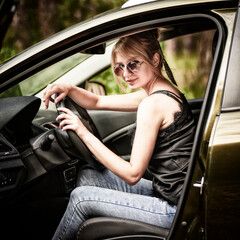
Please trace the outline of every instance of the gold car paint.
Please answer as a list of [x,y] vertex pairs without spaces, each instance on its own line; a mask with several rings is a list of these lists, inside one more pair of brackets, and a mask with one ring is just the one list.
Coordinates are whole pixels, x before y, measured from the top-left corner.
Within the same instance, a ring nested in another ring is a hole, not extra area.
[[[214,171],[210,166],[212,161],[210,152],[212,149],[209,145],[210,139],[215,131],[215,125],[219,118],[217,117],[221,110],[221,104],[226,73],[229,55],[230,50],[236,10],[230,11],[219,11],[215,10],[214,12],[224,19],[228,30],[220,70],[217,78],[216,85],[212,98],[209,113],[203,112],[201,114],[208,116],[203,132],[203,136],[201,144],[199,156],[197,157],[193,175],[186,201],[179,222],[172,239],[192,239],[197,240],[204,239],[218,239],[216,233],[215,237],[208,235],[208,229],[209,227],[207,218],[209,215],[205,213],[207,208],[206,203],[208,202],[207,189],[211,191],[209,188],[208,183],[210,180],[210,186],[214,187],[215,183],[214,178],[206,179],[205,174],[209,172]],[[200,184],[201,179],[204,179],[202,188],[197,188],[193,186],[197,183]],[[240,123],[238,127],[240,130]],[[211,70],[215,72],[215,69]]]
[[240,190],[236,192],[237,187],[240,186],[240,179],[239,175],[240,169],[240,112],[233,112],[221,113],[221,106],[227,68],[233,32],[234,23],[236,12],[232,12],[228,13],[223,11],[217,13],[222,16],[227,25],[228,33],[223,57],[212,103],[204,134],[201,152],[201,158],[205,164],[204,189],[203,200],[202,204],[205,208],[201,209],[204,211],[203,216],[205,223],[203,227],[204,231],[204,235],[206,239],[231,239],[235,236],[234,229],[238,229],[239,226],[235,226],[238,222],[240,215],[237,211],[233,214],[234,210],[234,206],[238,205],[240,201]]
[[[210,141],[206,177],[205,176],[206,188],[205,198],[206,206],[206,223],[208,230],[207,235],[209,239],[214,239],[214,235],[219,237],[216,239],[234,239],[234,237],[238,231],[239,226],[238,226],[240,215],[239,207],[240,201],[240,111],[228,112],[222,113],[216,118],[212,135]],[[225,229],[222,232],[221,229]]]
[[212,102],[204,131],[203,140],[201,145],[200,158],[204,166],[206,167],[207,161],[207,157],[208,147],[210,136],[212,132],[212,128],[215,120],[216,115],[220,112],[224,83],[225,78],[226,74],[229,55],[231,45],[233,26],[234,28],[234,20],[236,15],[236,11],[237,10],[228,12],[226,11],[219,11],[215,10],[214,12],[223,18],[226,24],[226,26],[228,30],[226,42],[219,73],[214,94],[213,97]]

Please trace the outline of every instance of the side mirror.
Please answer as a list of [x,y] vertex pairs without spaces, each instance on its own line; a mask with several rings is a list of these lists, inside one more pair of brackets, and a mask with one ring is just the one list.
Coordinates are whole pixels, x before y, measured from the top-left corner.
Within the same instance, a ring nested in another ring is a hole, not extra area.
[[107,95],[105,86],[102,84],[98,82],[94,81],[86,81],[85,85],[85,89],[95,94],[100,95],[105,95],[103,96]]

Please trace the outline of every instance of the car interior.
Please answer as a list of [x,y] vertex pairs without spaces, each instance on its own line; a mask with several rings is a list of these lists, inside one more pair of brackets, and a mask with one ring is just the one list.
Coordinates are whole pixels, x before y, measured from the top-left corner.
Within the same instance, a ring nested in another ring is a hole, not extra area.
[[[55,107],[46,110],[41,107],[41,99],[33,95],[0,98],[0,106],[3,110],[0,117],[0,185],[1,239],[51,239],[66,208],[70,193],[74,188],[79,168],[89,163],[96,168],[102,168],[86,147],[72,131],[62,132],[58,127],[56,120],[58,113]],[[209,48],[212,54],[207,61],[200,62],[200,66],[195,64],[195,71],[200,67],[206,69],[204,81],[201,77],[197,78],[192,69],[186,77],[181,71],[182,65],[171,65],[171,57],[169,63],[180,89],[185,93],[190,85],[199,91],[194,95],[186,95],[192,110],[197,126],[197,134],[201,134],[202,124],[204,124],[204,111],[208,108],[204,104],[204,99],[207,97],[213,83],[211,72],[216,60],[216,51],[220,45],[218,32],[219,28],[212,19],[201,16],[184,18],[164,22],[152,22],[145,26],[140,26],[109,35],[107,39],[102,39],[101,45],[85,50],[86,54],[100,54],[104,52],[106,43],[128,34],[158,27],[161,33],[161,45],[167,58],[167,43],[180,38],[182,39],[177,47],[182,48],[182,55],[187,59],[189,53],[183,49],[188,37],[204,36],[207,31],[209,40],[204,48]],[[131,142],[129,133],[135,124],[136,112],[122,112],[86,110],[77,105],[70,98],[66,98],[60,104],[69,108],[76,112],[87,127],[109,148],[127,161],[130,159],[131,149]],[[79,227],[77,239],[166,239],[169,234],[170,230],[131,220],[114,218],[97,217],[88,220]],[[110,68],[109,66],[86,81],[93,82],[102,89],[100,94],[108,94],[103,83],[96,81],[98,75]],[[195,151],[191,157],[191,161],[196,161],[196,153],[199,148],[198,136],[196,138]],[[182,194],[186,193],[192,175],[190,166],[189,175],[185,183],[186,189]],[[182,85],[181,75],[190,79],[187,86]],[[173,227],[179,222],[178,216],[181,212],[177,212]],[[178,207],[179,209],[186,199],[183,195]],[[86,82],[82,82],[77,86],[86,88]],[[35,80],[34,75],[30,78]],[[147,173],[144,177],[148,178]]]

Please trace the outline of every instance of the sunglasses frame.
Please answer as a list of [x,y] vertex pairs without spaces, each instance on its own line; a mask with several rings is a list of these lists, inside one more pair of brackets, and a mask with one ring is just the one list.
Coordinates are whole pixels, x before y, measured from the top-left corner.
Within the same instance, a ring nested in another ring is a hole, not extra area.
[[[133,73],[134,73],[138,72],[139,68],[142,64],[144,61],[141,62],[137,60],[133,60],[135,61],[130,61],[126,64],[127,65],[119,64],[114,67],[114,71],[115,75],[122,77],[122,76],[124,72],[126,68],[128,72],[132,74]],[[131,69],[130,65],[128,65],[133,63],[136,64],[136,68],[135,69]],[[120,70],[117,70],[118,69]]]

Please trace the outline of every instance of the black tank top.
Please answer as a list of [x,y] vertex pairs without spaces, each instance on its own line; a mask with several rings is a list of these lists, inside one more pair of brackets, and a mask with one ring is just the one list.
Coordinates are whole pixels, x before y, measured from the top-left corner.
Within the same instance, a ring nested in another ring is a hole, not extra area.
[[153,190],[155,196],[165,199],[171,204],[177,205],[181,193],[186,174],[192,147],[195,131],[195,124],[188,102],[182,93],[180,93],[180,97],[170,91],[164,90],[160,90],[151,94],[165,94],[178,102],[180,107],[180,111],[174,114],[174,121],[167,127],[159,131],[156,142],[153,154],[149,163],[148,170],[153,177]]

